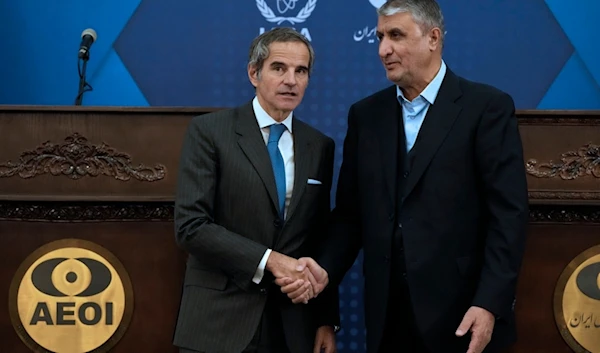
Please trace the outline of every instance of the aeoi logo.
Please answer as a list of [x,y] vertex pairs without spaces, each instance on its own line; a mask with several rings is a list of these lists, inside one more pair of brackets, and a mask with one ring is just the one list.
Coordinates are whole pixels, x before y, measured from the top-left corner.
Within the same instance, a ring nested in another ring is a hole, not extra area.
[[600,353],[600,244],[585,251],[572,260],[560,276],[554,293],[554,310],[556,323],[563,338],[575,352],[581,352]]
[[[278,12],[276,14],[266,1],[268,0],[256,0],[256,4],[259,11],[266,20],[279,26],[285,23],[288,23],[293,26],[298,23],[303,23],[310,17],[316,6],[318,0],[307,0],[303,7],[298,6],[298,0],[273,0],[274,4],[273,8]],[[312,40],[308,28],[302,28],[299,32],[303,35],[310,41]],[[259,34],[264,33],[266,29],[264,27],[260,27]],[[290,15],[290,13],[297,11],[296,15]]]
[[47,244],[36,250],[22,263],[15,276],[11,285],[9,303],[12,322],[18,334],[27,346],[35,351],[41,350],[64,353],[106,352],[118,342],[129,325],[133,310],[133,293],[129,276],[117,258],[105,249],[91,242],[75,239],[66,239]]

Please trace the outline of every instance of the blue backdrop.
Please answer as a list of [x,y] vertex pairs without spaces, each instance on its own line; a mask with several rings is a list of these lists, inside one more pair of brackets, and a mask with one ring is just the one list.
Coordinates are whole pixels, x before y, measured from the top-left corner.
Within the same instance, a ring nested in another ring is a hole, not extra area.
[[[91,26],[98,32],[98,39],[92,47],[87,79],[95,89],[84,96],[84,105],[182,106],[231,107],[245,102],[254,96],[246,72],[247,51],[250,41],[261,32],[274,26],[291,26],[305,34],[314,45],[317,55],[314,72],[304,101],[297,111],[299,117],[333,137],[337,143],[336,174],[339,167],[348,106],[353,102],[389,84],[377,56],[377,44],[374,32],[376,21],[375,7],[383,0],[326,1],[322,0],[247,0],[243,1],[147,0],[66,0],[47,2],[36,0],[0,1],[0,104],[71,105],[76,95],[78,84],[76,57],[82,30]],[[448,65],[458,74],[494,85],[510,93],[519,109],[600,109],[600,46],[594,35],[600,31],[600,23],[593,14],[600,14],[600,2],[596,0],[453,0],[439,0],[446,18],[447,34],[444,56]],[[362,282],[359,259],[340,289],[344,328],[339,337],[340,353],[364,351],[364,337],[362,307]]]

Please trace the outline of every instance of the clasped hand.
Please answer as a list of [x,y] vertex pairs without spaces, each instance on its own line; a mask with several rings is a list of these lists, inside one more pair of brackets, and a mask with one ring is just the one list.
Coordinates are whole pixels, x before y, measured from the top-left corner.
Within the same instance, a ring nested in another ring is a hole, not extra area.
[[311,258],[304,257],[297,260],[293,258],[279,253],[272,252],[267,263],[267,269],[275,276],[275,283],[281,287],[281,291],[286,294],[295,304],[300,303],[308,303],[309,300],[314,298],[323,291],[329,281],[327,272],[317,264],[317,262]]

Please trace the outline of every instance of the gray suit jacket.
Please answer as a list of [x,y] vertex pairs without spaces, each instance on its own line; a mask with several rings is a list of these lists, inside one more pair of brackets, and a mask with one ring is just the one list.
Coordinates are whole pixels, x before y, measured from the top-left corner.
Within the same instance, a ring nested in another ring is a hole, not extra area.
[[[292,197],[285,222],[279,222],[276,186],[268,153],[250,102],[243,106],[196,117],[191,121],[185,136],[182,150],[175,206],[175,227],[177,244],[189,254],[179,315],[174,338],[174,345],[203,352],[239,353],[249,344],[257,329],[266,300],[266,294],[273,290],[283,296],[271,283],[273,278],[265,270],[265,277],[259,285],[251,281],[267,247],[293,257],[311,256],[327,234],[326,230],[330,212],[330,192],[333,171],[334,145],[333,140],[294,117],[293,124],[295,167],[295,179]],[[293,305],[287,298],[281,310],[286,339],[292,353],[312,352],[316,330],[321,325],[339,325],[339,312],[337,288],[333,286],[308,304]],[[321,185],[307,184],[308,178],[322,181]]]

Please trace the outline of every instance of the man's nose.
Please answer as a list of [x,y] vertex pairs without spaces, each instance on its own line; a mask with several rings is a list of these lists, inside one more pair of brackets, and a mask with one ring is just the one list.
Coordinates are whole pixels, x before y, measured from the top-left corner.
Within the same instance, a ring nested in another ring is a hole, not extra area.
[[296,74],[294,70],[289,70],[285,73],[284,78],[284,84],[289,85],[291,86],[296,85]]
[[384,38],[382,38],[379,43],[379,56],[383,58],[386,57],[392,53],[392,47],[388,40],[387,40]]

